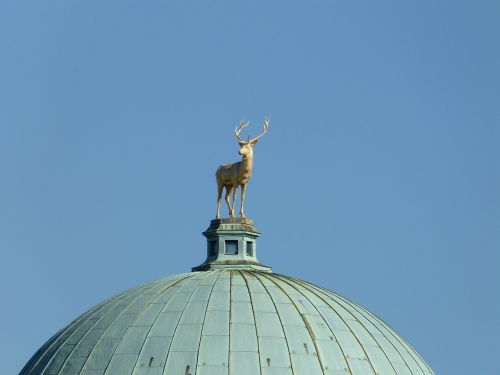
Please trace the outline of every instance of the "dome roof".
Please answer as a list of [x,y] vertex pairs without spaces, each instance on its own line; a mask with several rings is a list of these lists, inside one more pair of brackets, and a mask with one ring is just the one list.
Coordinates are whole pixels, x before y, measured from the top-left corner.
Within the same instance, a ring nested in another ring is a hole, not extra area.
[[252,375],[261,374],[292,375],[341,374],[364,375],[374,374],[385,375],[397,374],[420,375],[434,374],[430,368],[407,342],[378,318],[360,306],[335,293],[303,281],[269,272],[240,269],[213,269],[205,271],[178,275],[151,282],[131,289],[98,305],[79,317],[51,338],[28,362],[20,374],[80,374],[84,375],[113,374],[183,375],[224,374]]

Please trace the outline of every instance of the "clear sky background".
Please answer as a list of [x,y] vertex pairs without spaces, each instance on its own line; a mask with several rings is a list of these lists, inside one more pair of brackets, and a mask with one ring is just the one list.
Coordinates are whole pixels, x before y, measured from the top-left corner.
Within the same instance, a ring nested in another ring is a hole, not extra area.
[[281,273],[298,277],[339,292],[379,315],[410,342],[439,375],[500,374],[500,26],[500,1],[248,1],[44,1],[4,0],[0,2],[0,269],[1,374],[15,374],[50,336],[88,308],[125,289],[156,278],[187,271],[205,259],[205,239],[200,235],[216,212],[215,170],[222,163],[239,160],[233,129],[242,118],[251,121],[247,134],[257,135],[265,115],[271,116],[270,131],[255,148],[254,174],[247,192],[247,213],[263,234],[258,243],[259,259]]

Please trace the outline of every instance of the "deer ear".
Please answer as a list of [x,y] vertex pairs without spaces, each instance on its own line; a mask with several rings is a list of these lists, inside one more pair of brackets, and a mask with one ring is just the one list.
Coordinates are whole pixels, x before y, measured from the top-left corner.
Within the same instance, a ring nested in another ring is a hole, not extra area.
[[257,139],[250,141],[251,146],[253,147],[258,141],[258,139]]

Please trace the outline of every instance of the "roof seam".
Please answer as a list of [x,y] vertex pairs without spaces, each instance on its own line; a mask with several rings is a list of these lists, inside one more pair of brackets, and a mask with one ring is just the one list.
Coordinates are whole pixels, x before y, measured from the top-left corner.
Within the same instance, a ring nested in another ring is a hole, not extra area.
[[[399,350],[395,346],[391,340],[382,332],[380,328],[373,324],[366,316],[367,314],[371,316],[377,320],[391,335],[399,344],[401,344],[406,351],[415,362],[422,372],[422,373],[426,373],[422,367],[419,362],[414,357],[412,353],[418,354],[417,355],[423,364],[424,363],[428,369],[432,372],[427,365],[415,350],[408,350],[407,346],[411,347],[401,335],[395,334],[394,330],[387,325],[384,321],[374,314],[368,311],[358,304],[349,300],[342,296],[338,296],[338,298],[350,304],[362,315],[390,342],[393,347],[397,350],[401,357],[403,357]],[[407,363],[404,357],[403,360]],[[403,340],[403,342],[400,341]]]
[[[396,374],[398,372],[397,371],[393,365],[386,352],[385,352],[380,344],[367,327],[346,308],[342,305],[341,305],[336,302],[337,304],[349,314],[354,317],[357,322],[359,322],[359,323],[377,344],[378,346],[384,354],[388,362],[393,369]],[[369,357],[367,352],[363,349],[367,356],[367,358],[370,362],[371,363],[370,357]],[[304,282],[307,286],[304,286],[305,288],[309,290],[313,293],[309,288],[307,288],[308,283]],[[320,298],[324,301],[328,303],[329,306],[331,306],[324,298],[317,296]],[[342,319],[346,325],[350,328],[351,328],[347,322]],[[376,366],[372,366],[375,372],[376,372],[375,367]],[[357,337],[354,332],[355,331],[350,331]],[[361,344],[360,340],[357,341]]]
[[[352,374],[354,374],[348,361],[347,360],[347,356],[343,348],[340,344],[334,331],[327,320],[323,318],[323,316],[319,312],[314,305],[313,305],[318,313],[323,319],[324,320],[333,336],[336,340],[338,344],[344,358],[345,363],[347,366],[348,371]],[[290,285],[289,283],[284,280],[281,279],[279,274],[274,274],[278,279]],[[305,295],[304,297],[310,302],[310,301]]]
[[[176,280],[172,283],[165,287],[158,293],[156,295],[137,315],[136,319],[147,306],[153,303],[169,289],[175,286],[180,283],[184,280],[191,276],[189,274],[184,277]],[[136,360],[134,364],[133,371],[136,369],[139,360],[147,340],[151,336],[150,334],[155,323],[158,319],[161,313],[158,313],[155,318],[151,324],[142,344],[140,349]],[[167,305],[172,297],[171,295],[170,298],[164,303],[162,308]]]
[[[366,357],[367,360],[374,374],[378,374],[377,373],[364,347],[359,339],[352,329],[347,323],[341,315],[336,312],[336,310],[332,308],[335,312],[339,318],[349,329],[355,338]],[[283,275],[276,275],[279,279],[285,282],[290,285],[291,283],[295,284],[298,282],[295,280],[290,281],[291,278]],[[318,312],[321,317],[322,315],[317,309],[314,303],[312,303],[308,296],[301,293],[312,305]],[[341,347],[343,353],[350,370],[353,375],[354,373],[350,366],[346,356],[339,341],[339,347]],[[318,297],[331,307],[329,303],[322,297],[318,296]],[[329,322],[325,320],[325,321],[333,333],[333,330],[330,326]]]
[[[280,314],[278,313],[275,302],[271,298],[277,317],[280,322],[287,348],[289,354],[290,368],[292,372],[292,374],[295,374],[292,361],[290,346],[287,339]],[[252,277],[256,278],[259,282],[263,286],[269,296],[269,292],[260,279],[259,279],[253,275],[254,273],[258,274],[258,272],[257,272],[248,271],[244,273],[251,274],[252,274]],[[252,294],[249,288],[248,287],[248,283],[246,284],[249,291],[250,300],[252,300]],[[245,275],[244,277],[246,281],[247,281]],[[257,322],[255,321],[256,326],[257,326]],[[260,336],[257,336],[257,341],[259,337]]]
[[[153,287],[151,285],[159,284],[157,282],[153,282],[145,284],[149,288],[142,288],[137,290],[132,294],[131,298],[125,298],[124,301],[116,301],[119,303],[114,307],[119,307],[121,302],[127,301],[128,304],[133,303],[139,299],[144,294],[145,290],[149,290]],[[105,333],[107,332],[111,325],[107,325],[109,326],[104,330],[96,341],[92,349],[86,357],[86,358],[80,370],[82,372],[91,355],[94,351],[97,344],[102,338]],[[118,312],[114,318],[111,323],[112,325],[123,313],[127,307],[125,307],[120,311]],[[104,315],[98,320],[102,320],[105,316]],[[110,313],[112,311],[111,309],[106,313]],[[70,357],[68,355],[68,360]]]
[[[84,318],[92,315],[99,310],[104,307],[104,303],[103,303],[96,306],[75,319],[67,326],[61,329],[48,340],[47,343],[42,346],[28,362],[29,363],[22,369],[20,374],[22,374],[27,370],[29,375],[36,367],[54,344],[59,341],[66,332],[71,331],[71,332],[67,338],[63,340],[63,345],[71,336],[84,322]],[[43,347],[44,349],[43,354],[37,355]],[[50,359],[44,367],[44,370],[48,364],[52,361]],[[31,362],[33,364],[31,367]],[[29,368],[28,364],[30,364]]]
[[[280,285],[279,285],[273,280],[265,275],[261,274],[258,274],[261,276],[274,283],[286,296],[294,306],[296,308],[297,312],[303,321],[311,337],[311,341],[312,341],[317,354],[317,358],[319,362],[322,373],[325,374],[325,369],[319,354],[320,352],[318,349],[316,341],[312,335],[311,336],[310,328],[308,322],[306,322],[303,316],[295,303],[283,289]],[[268,293],[270,297],[274,304],[274,299],[272,295],[271,295],[268,290]],[[267,287],[264,286],[266,289],[267,291]]]
[[[114,357],[119,346],[131,325],[133,321],[132,321],[128,327],[123,332],[120,337],[118,342],[111,355],[109,361],[106,366],[103,372],[105,374]],[[118,318],[119,316],[123,315],[124,311],[126,311],[126,307],[113,321],[114,323]],[[138,300],[142,294],[139,293],[139,294],[134,300],[132,303]],[[160,284],[165,281],[163,279],[158,281],[154,284]],[[142,311],[137,312],[135,318],[142,312],[144,308],[140,310]],[[87,362],[90,357],[90,353],[88,357],[86,363],[83,365],[85,366]],[[106,330],[107,331],[111,328],[110,324]],[[95,347],[94,347],[91,353],[95,350]],[[131,305],[129,303],[129,305],[127,307]],[[181,279],[184,280],[185,278]],[[145,306],[148,305],[147,303]]]
[[[85,314],[75,320],[82,321],[69,335],[62,343],[52,355],[51,359],[45,364],[44,369],[40,372],[42,375],[52,362],[61,348],[65,345],[67,341],[71,339],[78,329],[100,312],[105,311],[83,334],[68,354],[61,365],[60,369],[57,371],[59,372],[63,369],[71,355],[74,351],[80,341],[84,339],[96,324],[101,320],[105,313],[106,313],[113,309],[119,301],[119,297],[121,297],[123,293],[120,295],[110,299],[106,302],[99,304],[97,309],[93,310],[91,314]],[[43,357],[41,357],[37,363],[38,364]],[[30,371],[32,371],[36,368],[34,368]]]
[[164,371],[165,371],[167,364],[168,359],[171,352],[171,348],[175,338],[175,335],[179,326],[179,322],[180,322],[186,310],[185,306],[187,305],[192,298],[197,288],[203,280],[204,280],[210,275],[214,272],[213,271],[209,271],[203,276],[205,277],[200,278],[197,280],[198,282],[196,286],[192,291],[190,296],[185,305],[177,321],[174,331],[172,335],[172,342],[170,348],[167,353],[167,355],[165,359],[165,364],[163,370]]
[[[344,306],[331,297],[325,292],[323,288],[318,288],[314,285],[307,282],[303,282],[308,286],[308,290],[314,289],[318,293],[324,293],[328,295],[332,301],[333,301],[339,306],[356,319],[365,329],[379,346],[382,351],[388,360],[389,363],[396,373],[398,372],[393,365],[392,361],[389,358],[387,354],[379,343],[368,330],[364,324],[362,323]],[[410,372],[412,374],[414,374],[410,367],[404,358],[399,351],[389,339],[388,341],[393,347],[399,355]],[[342,319],[346,325],[350,328],[348,324]],[[326,302],[325,298],[319,297],[325,301]],[[326,303],[333,308],[330,303]],[[379,329],[377,330],[380,332],[386,337]],[[369,358],[368,356],[367,354],[367,358]]]
[[[262,365],[260,353],[260,346],[256,323],[255,311],[252,298],[251,299],[250,291],[248,287],[248,283],[244,276],[243,277],[243,272],[238,270],[237,272],[239,273],[241,277],[244,281],[246,286],[252,311],[253,319],[253,324],[255,332],[257,345],[257,351],[259,363],[259,371],[261,375],[262,373]],[[230,296],[231,300],[231,308],[232,306],[232,296]]]
[[[200,337],[198,343],[198,348],[196,362],[196,368],[195,373],[198,372],[199,362],[201,342],[203,335],[203,331],[205,324],[208,308],[210,301],[212,297],[212,293],[216,283],[219,278],[224,271],[220,272],[218,272],[217,276],[213,281],[210,291],[206,306],[202,323],[200,333]],[[229,369],[229,360],[227,364],[228,366]]]
[[[113,323],[117,321],[119,317],[123,315],[123,313],[126,309],[126,307],[124,307],[121,312],[119,312],[113,320],[104,331],[96,342],[96,343],[88,355],[83,365],[81,370],[83,370],[84,369],[95,350],[95,348],[99,342],[102,338],[109,330],[113,324]],[[125,297],[125,301],[129,301],[130,300],[131,301],[127,303],[133,303],[142,295],[141,292],[145,289],[142,288],[135,290],[131,295],[126,298]],[[113,352],[112,356],[115,353]],[[121,340],[121,336],[120,339],[118,340]],[[124,301],[119,301],[122,302]]]
[[[391,328],[380,318],[374,314],[366,310],[365,308],[343,296],[337,293],[335,293],[325,288],[308,282],[300,279],[295,279],[285,275],[276,274],[276,275],[292,280],[301,282],[319,291],[328,295],[332,295],[340,299],[353,306],[357,307],[357,311],[361,310],[370,316],[374,317],[377,321],[381,323],[384,327],[404,348],[409,354],[411,358],[415,361],[422,372],[425,372],[420,365],[415,359],[412,354],[413,351],[418,357],[421,361],[426,367],[431,374],[434,374],[432,370],[417,352],[408,344],[404,338],[399,335]],[[377,327],[368,319],[366,317],[366,315],[360,312],[371,324],[375,326],[380,333],[384,336],[398,353],[404,363],[413,374],[410,367],[400,352],[395,346],[393,342]],[[398,337],[406,343],[406,347],[398,338]]]
[[229,271],[229,295],[228,293],[229,299],[229,309],[228,328],[228,336],[229,334],[228,341],[228,353],[227,358],[228,370],[228,374],[229,372],[230,363],[231,343],[231,296],[231,292],[232,284],[231,286],[232,277],[232,273],[233,272]]

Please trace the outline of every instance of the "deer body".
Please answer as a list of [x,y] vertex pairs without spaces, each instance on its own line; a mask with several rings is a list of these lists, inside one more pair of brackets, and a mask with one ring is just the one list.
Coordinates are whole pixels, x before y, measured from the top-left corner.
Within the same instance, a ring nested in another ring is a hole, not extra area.
[[253,156],[244,155],[242,161],[234,163],[222,165],[218,168],[216,175],[217,181],[219,185],[219,179],[224,186],[231,186],[240,185],[244,184],[248,182],[252,174],[253,160]]
[[[225,199],[228,206],[230,218],[234,217],[234,211],[237,192],[238,187],[241,187],[241,200],[240,217],[245,219],[244,208],[246,186],[252,174],[253,164],[253,148],[259,138],[267,132],[269,121],[266,117],[264,121],[264,131],[257,137],[251,140],[245,141],[240,138],[239,134],[243,128],[249,124],[241,122],[235,133],[237,139],[240,145],[239,155],[242,155],[242,160],[231,164],[222,165],[217,169],[216,176],[218,190],[217,205],[217,213],[216,217],[220,218],[220,203],[224,187],[226,191]],[[232,205],[230,202],[230,196],[233,193]]]

